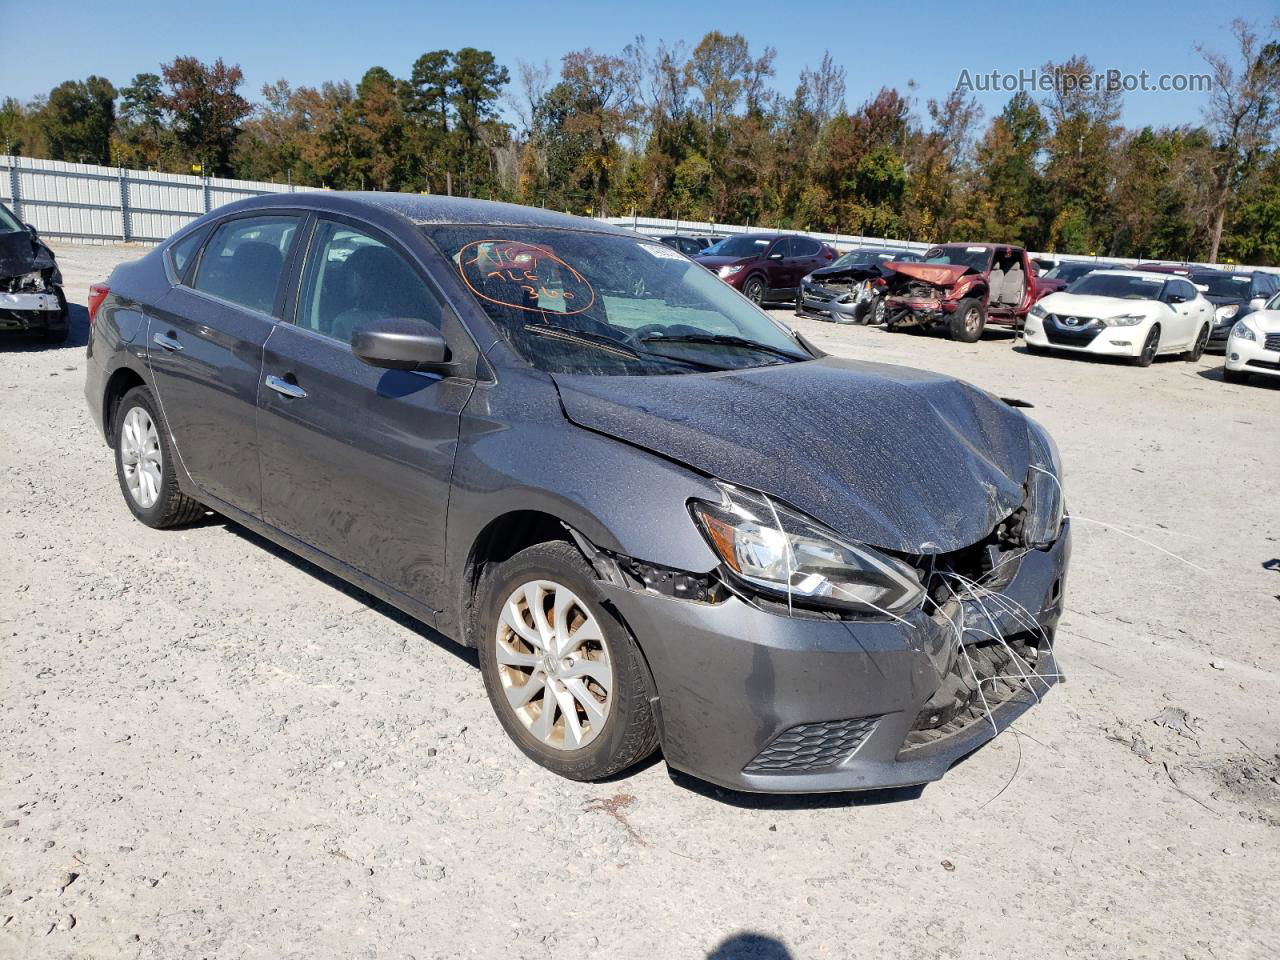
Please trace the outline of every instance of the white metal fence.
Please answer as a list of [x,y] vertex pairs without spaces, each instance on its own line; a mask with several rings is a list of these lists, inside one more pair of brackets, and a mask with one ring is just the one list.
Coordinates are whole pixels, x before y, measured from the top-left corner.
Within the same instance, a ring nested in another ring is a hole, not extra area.
[[[313,189],[277,183],[163,173],[0,155],[0,199],[46,237],[91,243],[160,242],[188,222],[224,204],[250,196]],[[769,229],[765,227],[631,216],[607,218],[607,222],[653,237],[675,233],[724,235]],[[886,238],[804,231],[786,231],[803,234],[845,250],[860,246],[882,246],[923,251],[930,244]],[[1126,258],[1100,257],[1107,262],[1131,266],[1141,261]],[[1053,259],[1087,260],[1096,258],[1032,254]]]
[[221,205],[249,196],[293,190],[289,185],[163,173],[0,155],[0,197],[22,220],[35,226],[42,236],[90,243],[160,242],[188,222]]

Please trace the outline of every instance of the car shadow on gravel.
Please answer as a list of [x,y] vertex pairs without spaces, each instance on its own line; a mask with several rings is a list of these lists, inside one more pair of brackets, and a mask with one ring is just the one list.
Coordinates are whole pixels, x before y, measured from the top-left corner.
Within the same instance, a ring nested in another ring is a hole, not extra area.
[[[1268,387],[1274,390],[1280,389],[1280,377],[1263,375],[1252,375],[1247,384],[1238,385],[1245,387]],[[1225,384],[1224,367],[1218,366],[1197,371],[1198,375],[1203,378]]]
[[[1052,361],[1066,360],[1071,362],[1118,367],[1132,367],[1133,365],[1127,357],[1053,350],[1048,353],[1036,353],[1029,350],[1022,342],[1013,347],[1014,352],[1029,356],[1037,360]],[[1153,359],[1153,367],[1169,363],[1185,363],[1180,354],[1167,354]]]
[[276,558],[311,576],[328,587],[363,604],[370,609],[427,640],[478,670],[479,666],[477,651],[461,645],[434,629],[367,592],[330,573],[269,540],[215,513],[211,513],[190,526],[195,527],[221,525],[225,529]]
[[36,335],[20,333],[5,333],[0,336],[0,353],[29,353],[48,352],[73,348],[83,348],[88,342],[89,325],[87,308],[79,304],[68,304],[68,312],[69,334],[66,340],[60,343],[46,343]]

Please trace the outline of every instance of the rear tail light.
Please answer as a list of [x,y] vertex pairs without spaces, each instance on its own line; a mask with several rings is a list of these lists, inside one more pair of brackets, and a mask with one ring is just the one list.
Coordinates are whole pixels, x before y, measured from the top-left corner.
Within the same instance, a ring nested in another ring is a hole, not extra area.
[[97,311],[110,291],[108,285],[101,283],[96,283],[90,286],[87,306],[88,310],[88,318],[91,327],[95,322]]

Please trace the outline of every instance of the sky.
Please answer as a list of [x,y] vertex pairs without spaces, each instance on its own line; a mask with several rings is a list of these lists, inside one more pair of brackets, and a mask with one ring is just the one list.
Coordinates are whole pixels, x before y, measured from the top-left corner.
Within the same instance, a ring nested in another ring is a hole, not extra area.
[[[818,65],[826,48],[847,72],[847,105],[853,110],[885,85],[903,90],[913,80],[918,101],[945,97],[967,69],[971,77],[996,71],[1013,74],[1083,53],[1098,69],[1157,75],[1205,71],[1195,45],[1230,51],[1229,24],[1234,17],[1262,24],[1278,13],[1274,0],[1220,0],[1212,4],[1183,0],[1134,6],[1113,2],[1025,3],[998,7],[926,0],[889,4],[801,4],[779,0],[652,2],[418,2],[308,0],[305,4],[222,0],[200,3],[123,2],[112,10],[99,1],[60,0],[50,8],[58,25],[29,44],[13,41],[26,30],[31,7],[14,0],[0,0],[0,34],[10,40],[0,61],[0,95],[26,101],[65,80],[101,74],[120,87],[141,71],[159,73],[159,65],[181,54],[240,64],[245,76],[244,94],[255,102],[263,84],[284,77],[295,86],[345,79],[355,83],[369,66],[379,65],[406,77],[416,56],[429,50],[470,46],[491,50],[517,81],[516,61],[557,64],[564,52],[589,47],[601,52],[618,52],[637,35],[693,46],[709,30],[744,34],[753,52],[776,47],[774,88],[791,93],[804,67]],[[1126,94],[1121,122],[1133,127],[1197,122],[1204,94],[1152,92]],[[975,93],[988,116],[998,113],[1010,93]]]

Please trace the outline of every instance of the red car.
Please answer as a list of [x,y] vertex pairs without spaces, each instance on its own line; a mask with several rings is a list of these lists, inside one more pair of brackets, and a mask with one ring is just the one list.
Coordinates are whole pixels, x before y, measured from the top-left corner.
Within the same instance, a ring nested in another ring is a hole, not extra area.
[[729,236],[694,258],[697,262],[711,270],[727,283],[740,291],[755,303],[795,303],[803,277],[812,271],[831,263],[836,257],[836,251],[824,243],[804,236],[767,234]]
[[891,330],[915,326],[931,327],[937,324],[945,325],[952,339],[970,343],[977,341],[988,323],[1019,327],[1036,299],[1036,272],[1024,249],[1007,245],[951,243],[930,248],[920,263],[891,262],[885,267],[893,273],[887,278],[885,305],[886,328]]

